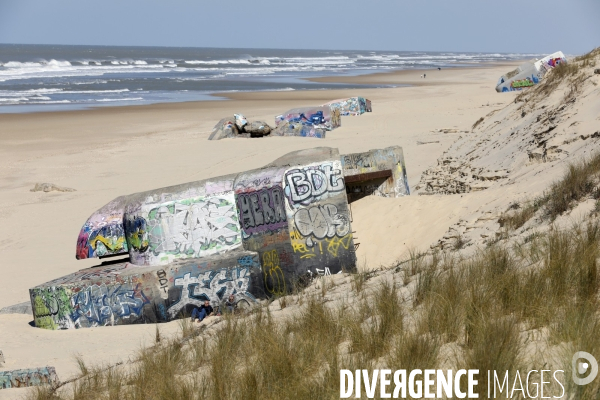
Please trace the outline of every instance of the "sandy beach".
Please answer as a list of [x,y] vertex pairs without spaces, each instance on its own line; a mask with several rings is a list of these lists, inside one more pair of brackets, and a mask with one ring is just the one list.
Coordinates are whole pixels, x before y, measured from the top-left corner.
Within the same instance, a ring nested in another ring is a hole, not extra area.
[[[396,145],[402,146],[411,190],[418,184],[422,174],[462,135],[470,131],[476,120],[514,101],[515,93],[497,94],[494,89],[497,78],[518,63],[485,67],[401,72],[349,78],[355,83],[412,85],[398,88],[241,93],[224,93],[225,100],[104,108],[81,111],[0,115],[0,254],[3,287],[0,293],[0,308],[30,300],[28,288],[53,279],[100,263],[97,259],[75,260],[75,245],[80,228],[91,213],[117,196],[257,168],[291,151],[320,146],[337,147],[343,154]],[[352,204],[352,222],[360,268],[368,269],[390,264],[414,249],[425,249],[442,237],[449,227],[479,207],[483,201],[482,193],[473,193],[468,196],[416,195],[399,198],[367,197]],[[7,359],[5,370],[53,365],[62,381],[78,371],[73,356],[78,353],[89,363],[105,363],[125,360],[145,343],[153,338],[155,327],[138,325],[63,331],[48,331],[30,327],[31,316],[18,314],[0,315],[0,347]],[[343,117],[341,128],[328,133],[326,139],[285,137],[207,141],[212,128],[218,120],[238,112],[253,120],[273,121],[274,116],[290,108],[320,104],[330,100],[358,95],[372,100],[373,112],[357,117]],[[77,190],[73,192],[30,192],[37,182],[47,182]],[[159,326],[165,334],[179,330],[177,322]],[[24,393],[18,390],[1,390],[0,399]]]

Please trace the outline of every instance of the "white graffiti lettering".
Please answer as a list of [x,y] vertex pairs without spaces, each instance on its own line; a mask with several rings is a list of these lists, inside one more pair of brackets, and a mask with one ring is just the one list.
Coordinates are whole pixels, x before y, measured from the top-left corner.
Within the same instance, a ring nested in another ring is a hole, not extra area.
[[337,207],[331,203],[326,205],[316,206],[306,209],[301,209],[296,212],[294,219],[297,228],[300,234],[305,237],[312,235],[318,239],[331,238],[335,236],[343,237],[350,232],[350,224],[347,216],[339,213]]
[[209,300],[214,307],[218,305],[222,299],[226,298],[231,294],[235,295],[237,301],[244,300],[250,303],[255,301],[254,296],[248,292],[250,280],[250,275],[249,268],[245,267],[229,269],[225,268],[217,271],[209,271],[202,273],[195,277],[188,273],[179,278],[175,279],[174,286],[182,288],[181,297],[179,301],[167,310],[170,317],[173,318],[188,304],[194,305],[199,307],[203,304],[204,300]]

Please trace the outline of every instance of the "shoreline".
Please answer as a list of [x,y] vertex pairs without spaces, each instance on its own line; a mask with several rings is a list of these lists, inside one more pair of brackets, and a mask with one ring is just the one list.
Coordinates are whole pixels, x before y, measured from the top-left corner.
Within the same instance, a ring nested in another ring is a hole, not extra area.
[[[154,107],[167,108],[171,106],[190,103],[192,104],[218,102],[236,100],[245,100],[250,98],[270,96],[279,93],[299,93],[349,91],[357,91],[377,89],[391,89],[400,87],[421,86],[433,86],[441,83],[437,81],[429,81],[419,78],[422,74],[441,72],[434,68],[428,69],[404,69],[356,75],[334,75],[302,79],[310,82],[329,83],[342,83],[369,86],[364,88],[344,88],[336,89],[328,88],[293,90],[273,90],[226,92],[216,92],[204,95],[210,99],[200,100],[190,100],[159,102],[146,104],[109,105],[105,106],[95,105],[74,109],[60,109],[14,112],[0,112],[0,123],[4,115],[27,115],[80,112],[89,112],[99,110],[108,110],[125,108],[142,109]],[[509,61],[490,63],[475,63],[471,66],[449,67],[442,69],[442,71],[461,71],[475,69],[487,69],[502,66],[516,65],[524,60]],[[324,97],[318,95],[314,96],[306,95],[301,97],[322,99]],[[391,87],[373,87],[373,85],[387,85]],[[18,105],[15,107],[27,107],[30,105]],[[446,79],[443,83],[449,83]],[[32,109],[37,105],[31,105]],[[13,107],[9,105],[3,107]]]

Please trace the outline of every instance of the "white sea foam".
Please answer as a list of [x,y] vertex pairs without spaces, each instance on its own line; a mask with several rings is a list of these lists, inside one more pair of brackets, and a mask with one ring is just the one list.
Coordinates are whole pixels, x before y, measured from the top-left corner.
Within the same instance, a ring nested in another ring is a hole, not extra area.
[[102,102],[117,102],[122,101],[120,102],[127,101],[137,101],[144,100],[144,98],[142,97],[137,97],[133,98],[128,98],[112,99],[108,98],[98,99],[93,100],[93,101]]

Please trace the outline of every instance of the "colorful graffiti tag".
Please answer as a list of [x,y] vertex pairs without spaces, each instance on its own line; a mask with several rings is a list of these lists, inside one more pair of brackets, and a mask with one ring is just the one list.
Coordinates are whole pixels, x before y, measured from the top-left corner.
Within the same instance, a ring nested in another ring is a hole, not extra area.
[[131,254],[136,263],[148,265],[165,264],[181,258],[195,258],[230,250],[241,247],[241,235],[233,193],[228,195],[209,197],[201,197],[161,204],[157,206],[149,205],[143,205],[148,211],[142,211],[141,215],[133,215],[135,223],[128,235],[132,248]]
[[60,383],[54,367],[47,366],[47,367],[24,369],[8,371],[0,371],[0,389],[4,389],[28,387],[35,386],[46,385],[56,386]]

